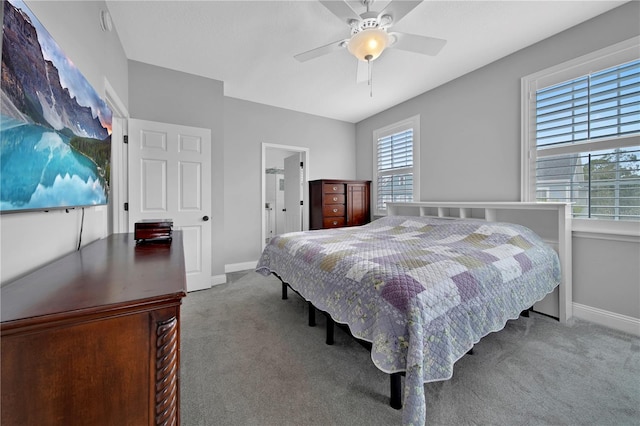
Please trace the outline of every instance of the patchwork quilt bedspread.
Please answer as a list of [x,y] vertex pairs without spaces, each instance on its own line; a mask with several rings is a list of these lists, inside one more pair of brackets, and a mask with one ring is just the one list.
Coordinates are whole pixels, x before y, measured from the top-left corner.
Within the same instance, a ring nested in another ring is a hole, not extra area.
[[320,310],[328,312],[335,321],[348,325],[354,336],[372,343],[371,357],[375,365],[386,373],[405,372],[403,424],[424,424],[426,417],[424,383],[452,378],[454,363],[486,334],[503,329],[508,319],[513,319],[553,290],[561,282],[560,264],[557,254],[532,231],[518,225],[470,219],[453,220],[422,217],[389,216],[360,227],[290,233],[276,237],[265,247],[256,270],[265,275],[274,273]]

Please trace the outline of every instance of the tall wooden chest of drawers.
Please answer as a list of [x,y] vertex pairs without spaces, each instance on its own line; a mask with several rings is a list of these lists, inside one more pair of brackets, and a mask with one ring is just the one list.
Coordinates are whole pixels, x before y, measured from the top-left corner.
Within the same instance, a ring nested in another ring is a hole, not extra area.
[[363,225],[370,222],[370,181],[342,180],[317,180],[309,182],[310,214],[310,230]]
[[178,425],[180,421],[179,379],[180,371],[180,301],[186,294],[186,281],[182,233],[176,230],[171,244],[136,244],[133,234],[115,234],[92,243],[15,281],[3,285],[1,291],[1,389],[0,423],[4,425]]

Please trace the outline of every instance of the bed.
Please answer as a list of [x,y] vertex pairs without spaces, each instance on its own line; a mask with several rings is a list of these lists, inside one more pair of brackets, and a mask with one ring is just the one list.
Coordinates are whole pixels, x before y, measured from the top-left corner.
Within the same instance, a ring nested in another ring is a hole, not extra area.
[[370,343],[372,361],[381,370],[397,378],[399,373],[405,374],[404,387],[403,424],[424,424],[426,417],[424,383],[452,378],[454,363],[468,352],[485,335],[503,328],[508,320],[517,318],[521,312],[542,302],[541,309],[548,309],[550,297],[551,312],[564,322],[570,315],[570,274],[566,265],[570,263],[569,213],[566,205],[561,203],[538,203],[395,203],[388,206],[389,215],[364,226],[284,234],[275,238],[265,247],[256,269],[261,275],[273,274],[337,323],[346,324],[354,337]]

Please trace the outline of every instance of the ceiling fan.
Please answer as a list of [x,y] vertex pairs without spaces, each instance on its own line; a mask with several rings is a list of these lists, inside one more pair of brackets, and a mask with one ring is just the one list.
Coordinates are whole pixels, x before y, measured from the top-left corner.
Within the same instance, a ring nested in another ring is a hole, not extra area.
[[[389,29],[420,4],[424,0],[398,0],[392,1],[380,12],[371,11],[371,6],[375,0],[319,0],[326,8],[349,26],[351,30],[351,37],[347,38],[295,55],[294,58],[301,62],[307,61],[345,48],[358,59],[357,76],[357,83],[368,81],[371,86],[371,63],[387,48],[393,48],[433,56],[437,55],[447,42],[443,39],[399,32],[390,32]],[[363,5],[367,11],[358,15],[349,3]]]

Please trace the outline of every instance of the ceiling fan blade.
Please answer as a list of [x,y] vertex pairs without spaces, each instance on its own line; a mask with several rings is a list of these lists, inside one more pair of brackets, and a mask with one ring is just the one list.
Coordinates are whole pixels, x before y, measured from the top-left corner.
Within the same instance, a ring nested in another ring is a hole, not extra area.
[[369,78],[368,67],[368,63],[364,61],[357,60],[357,64],[356,81],[359,85],[359,83],[368,82]]
[[300,62],[305,62],[312,59],[343,49],[349,39],[343,39],[345,40],[340,40],[296,55],[293,57]]
[[321,3],[331,12],[341,20],[349,25],[349,21],[353,19],[359,21],[361,20],[360,16],[356,13],[346,1],[342,0],[320,0],[320,4]]
[[399,21],[406,15],[419,5],[424,0],[392,0],[379,15],[379,17],[386,15],[391,15],[393,24],[395,24]]
[[394,32],[389,33],[396,41],[392,43],[391,47],[398,49],[417,53],[432,56],[434,56],[438,54],[447,42],[446,40],[437,38],[405,33]]

